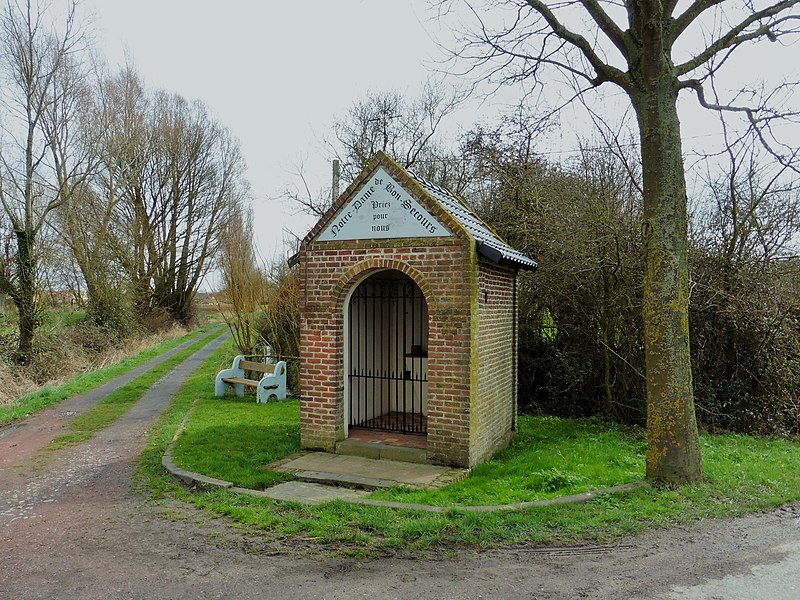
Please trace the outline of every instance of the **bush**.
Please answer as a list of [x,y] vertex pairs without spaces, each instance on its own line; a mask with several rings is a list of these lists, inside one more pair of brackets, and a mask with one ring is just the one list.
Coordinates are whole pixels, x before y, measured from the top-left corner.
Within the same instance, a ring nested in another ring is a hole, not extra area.
[[699,420],[711,428],[759,434],[775,435],[800,434],[800,294],[791,272],[791,263],[778,263],[767,266],[750,263],[734,264],[718,256],[698,253],[692,268],[695,285],[690,306],[690,323],[696,402]]
[[299,269],[292,270],[282,264],[276,264],[271,270],[274,279],[267,285],[262,312],[262,318],[259,322],[258,329],[261,338],[267,341],[271,348],[274,358],[287,361],[287,384],[293,390],[299,390],[299,374],[300,316]]
[[521,274],[519,281],[519,399],[521,411],[571,417],[599,415],[629,423],[642,423],[645,417],[641,309],[642,283],[642,250],[639,199],[627,175],[606,153],[588,154],[569,168],[550,164],[536,157],[522,164],[515,160],[494,167],[501,170],[495,194],[481,204],[482,215],[513,246],[538,260],[541,268],[532,275]]

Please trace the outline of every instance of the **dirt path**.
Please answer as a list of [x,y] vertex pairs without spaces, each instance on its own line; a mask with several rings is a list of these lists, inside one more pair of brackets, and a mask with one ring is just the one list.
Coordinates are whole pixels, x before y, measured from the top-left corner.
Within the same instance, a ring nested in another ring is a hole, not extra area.
[[[87,443],[60,451],[52,461],[42,465],[22,440],[31,423],[4,433],[0,466],[0,599],[71,598],[372,598],[493,598],[798,598],[800,577],[800,505],[764,514],[649,533],[608,547],[557,549],[521,548],[478,553],[465,552],[453,558],[393,557],[365,561],[315,556],[257,536],[247,536],[195,510],[168,501],[157,507],[129,491],[135,462],[145,442],[149,426],[167,404],[181,382],[221,340],[217,341],[185,362],[151,389],[129,413]],[[66,412],[64,403],[54,411]]]
[[[8,468],[23,464],[55,437],[69,431],[66,426],[72,419],[85,412],[100,400],[120,387],[197,342],[201,338],[192,338],[129,371],[84,394],[67,399],[27,419],[4,426],[0,426],[0,470],[5,478]],[[204,336],[218,335],[219,331],[206,333]]]

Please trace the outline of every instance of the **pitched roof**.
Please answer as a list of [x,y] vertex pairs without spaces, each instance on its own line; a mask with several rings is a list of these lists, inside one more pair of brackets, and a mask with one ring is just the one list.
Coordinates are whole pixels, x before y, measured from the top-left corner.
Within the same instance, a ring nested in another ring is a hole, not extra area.
[[[475,240],[477,253],[495,263],[505,263],[515,268],[533,270],[537,269],[537,263],[522,253],[512,248],[487,225],[457,196],[445,188],[430,182],[412,171],[402,167],[384,152],[380,151],[372,157],[363,171],[331,207],[303,240],[304,244],[317,237],[327,223],[340,211],[347,201],[361,186],[368,177],[381,165],[392,167],[407,177],[409,183],[414,183],[427,197],[427,201],[437,206],[463,228],[464,232]],[[298,254],[289,258],[290,266],[297,263]],[[402,186],[404,182],[397,181]]]
[[512,248],[495,233],[455,195],[447,189],[430,182],[406,168],[406,172],[452,216],[459,222],[476,241],[478,253],[493,262],[509,262],[521,268],[532,270],[537,269],[537,263],[522,253]]

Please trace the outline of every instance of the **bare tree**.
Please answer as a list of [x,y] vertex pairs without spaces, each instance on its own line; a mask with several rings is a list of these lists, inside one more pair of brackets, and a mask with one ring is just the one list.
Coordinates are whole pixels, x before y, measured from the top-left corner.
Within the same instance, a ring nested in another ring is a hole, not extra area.
[[[756,6],[747,1],[739,6],[723,0],[695,0],[679,8],[677,0],[616,3],[609,0],[576,0],[565,2],[547,2],[543,0],[493,0],[480,5],[468,3],[475,24],[460,35],[465,42],[453,51],[455,56],[504,83],[527,82],[543,85],[553,72],[569,81],[577,95],[611,83],[627,94],[637,116],[643,172],[644,295],[643,310],[647,384],[648,428],[647,476],[652,482],[674,484],[699,481],[703,476],[694,406],[689,345],[688,306],[689,297],[687,223],[687,197],[680,122],[676,103],[681,90],[690,91],[705,108],[742,114],[771,153],[786,164],[797,158],[797,151],[773,138],[775,121],[787,112],[769,108],[763,100],[776,99],[772,89],[760,94],[739,94],[726,103],[708,99],[711,82],[721,68],[728,65],[744,46],[763,40],[782,41],[798,32],[797,0],[783,0]],[[708,33],[701,48],[686,55],[683,48],[692,28],[704,26]],[[446,10],[453,3],[447,0],[437,3]],[[791,88],[779,86],[778,94]],[[743,103],[747,97],[754,99],[752,104]]]
[[[462,191],[467,183],[463,167],[464,163],[446,147],[441,130],[443,122],[461,105],[464,95],[458,90],[448,90],[440,83],[429,79],[418,96],[410,97],[397,90],[371,92],[354,101],[346,113],[336,118],[331,127],[332,134],[325,142],[330,160],[338,160],[341,166],[341,177],[347,182],[352,181],[375,153],[381,149],[407,168],[412,169],[428,179],[458,192]],[[312,191],[305,180],[302,165],[295,174],[300,184],[287,192],[287,196],[309,213],[321,216],[331,204],[329,194]]]
[[11,296],[19,312],[19,339],[16,358],[23,363],[30,359],[34,333],[38,324],[37,284],[39,273],[37,238],[49,214],[64,203],[85,178],[88,167],[85,156],[73,154],[76,147],[71,122],[78,108],[81,92],[79,61],[85,38],[76,23],[75,3],[71,2],[62,23],[51,23],[43,7],[31,0],[8,2],[0,15],[0,40],[3,68],[9,84],[4,90],[2,104],[4,109],[3,128],[5,137],[0,158],[0,203],[14,233],[15,250],[0,270],[0,287]]
[[443,168],[443,164],[436,165],[436,160],[443,161],[441,143],[441,125],[461,104],[464,96],[457,90],[447,90],[444,85],[429,79],[423,86],[421,93],[415,97],[409,97],[396,90],[373,92],[355,101],[344,116],[334,122],[332,129],[333,139],[328,140],[328,145],[333,154],[341,161],[343,177],[353,179],[373,155],[380,150],[386,152],[407,168],[432,171]]
[[299,348],[301,327],[300,310],[301,303],[299,282],[300,270],[289,268],[284,260],[279,260],[266,267],[265,272],[269,274],[262,306],[263,322],[261,336],[271,348],[273,356],[279,360],[286,360],[288,364],[288,385],[296,390],[299,376]]
[[728,164],[716,168],[709,161],[704,185],[710,194],[706,207],[701,207],[701,237],[728,265],[749,263],[765,268],[776,259],[798,251],[791,244],[800,231],[800,182],[790,166],[772,161],[755,134],[733,139],[728,122],[721,116],[720,120],[725,142],[724,156]]
[[237,203],[245,192],[243,173],[244,165],[237,142],[224,127],[210,118],[204,106],[199,102],[190,103],[176,95],[158,94],[155,105],[158,117],[155,122],[158,187],[150,186],[150,199],[155,210],[155,253],[153,262],[154,304],[165,309],[179,322],[188,324],[196,290],[211,265],[211,258],[216,251],[220,231],[230,209],[238,208]]
[[132,305],[142,313],[149,310],[152,274],[148,254],[154,252],[151,218],[146,207],[147,182],[153,178],[152,132],[148,123],[151,102],[142,82],[132,65],[128,65],[117,74],[103,81],[100,88],[104,101],[104,109],[99,118],[105,123],[99,149],[100,165],[92,186],[103,205],[101,214],[105,215],[104,241],[100,246],[106,246],[113,257],[120,264],[128,279]]
[[221,232],[217,264],[222,280],[222,289],[217,300],[217,307],[223,319],[230,329],[235,347],[246,356],[252,356],[262,353],[266,342],[259,332],[258,319],[266,293],[266,279],[258,264],[254,244],[252,222],[252,210],[246,206],[241,206],[238,210],[233,212]]
[[[51,152],[63,200],[58,209],[51,214],[48,223],[68,249],[72,259],[71,270],[78,273],[87,296],[89,314],[95,325],[123,332],[131,326],[129,303],[124,300],[124,283],[119,262],[109,250],[108,241],[114,203],[105,197],[97,171],[103,149],[103,142],[112,124],[118,117],[109,97],[110,87],[103,82],[104,71],[101,63],[90,73],[77,72],[74,68],[67,71],[61,86],[75,91],[65,97],[73,100],[55,106],[47,121],[54,132],[63,131],[62,135],[52,134]],[[76,171],[73,165],[82,165],[84,170]],[[75,142],[66,145],[65,140]],[[72,141],[66,132],[71,132]]]
[[128,288],[121,265],[109,246],[109,237],[113,216],[113,205],[100,195],[94,186],[84,185],[61,207],[52,223],[69,249],[72,268],[77,270],[86,292],[88,313],[95,325],[123,333],[132,323],[130,305],[125,296]]
[[211,118],[201,102],[189,102],[177,95],[162,92],[148,93],[133,70],[127,68],[111,84],[110,98],[117,117],[109,127],[101,150],[102,167],[99,179],[102,191],[112,210],[109,243],[131,282],[137,310],[143,315],[155,309],[165,310],[170,317],[182,323],[190,321],[194,297],[216,251],[220,232],[229,212],[248,192],[238,143],[224,127]]

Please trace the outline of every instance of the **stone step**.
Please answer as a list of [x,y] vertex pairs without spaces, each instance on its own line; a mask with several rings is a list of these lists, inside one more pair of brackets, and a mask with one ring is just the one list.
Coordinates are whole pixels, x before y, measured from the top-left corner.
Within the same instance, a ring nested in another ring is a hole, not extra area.
[[356,456],[319,452],[309,452],[270,466],[274,469],[292,473],[298,480],[354,489],[373,489],[396,485],[402,485],[420,488],[437,488],[466,476],[467,470],[434,465],[386,460],[378,460]]
[[368,477],[352,474],[335,473],[320,471],[299,471],[295,473],[296,479],[303,482],[312,483],[323,485],[341,487],[358,490],[372,490],[389,487],[392,485],[398,485],[399,482],[390,480]]
[[336,444],[336,453],[342,455],[355,456],[377,460],[388,460],[421,464],[427,464],[427,454],[425,449],[394,446],[372,442],[367,442],[351,439],[347,439]]

